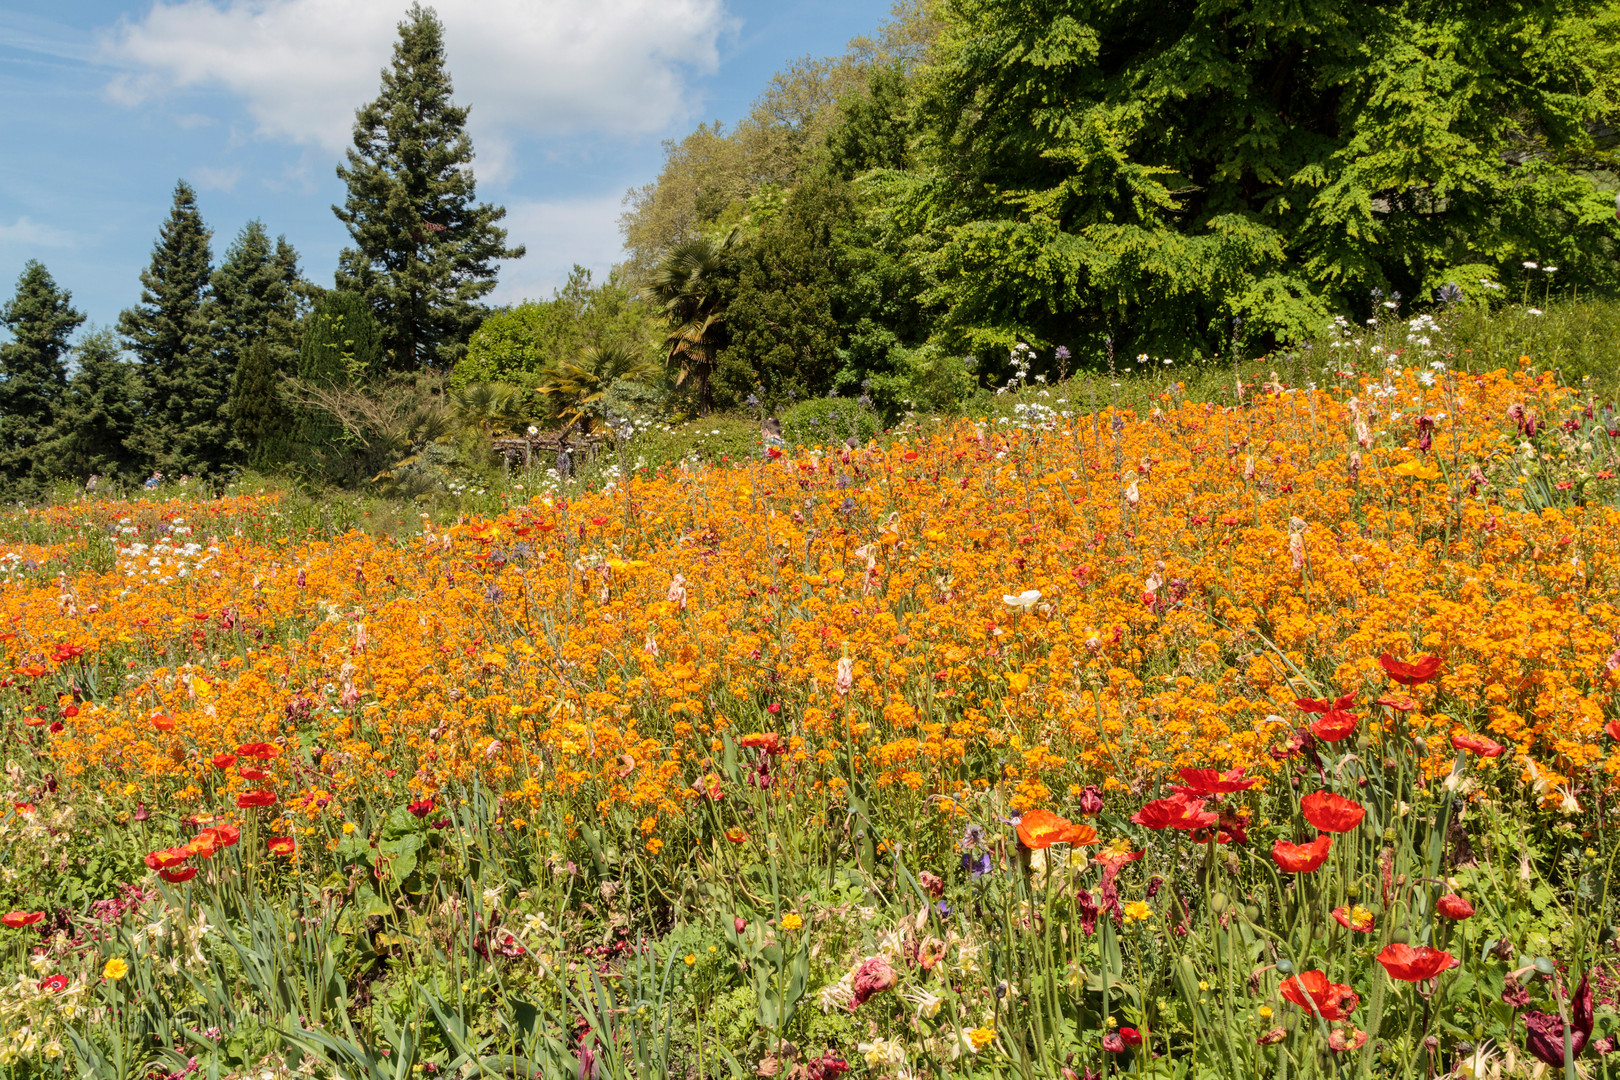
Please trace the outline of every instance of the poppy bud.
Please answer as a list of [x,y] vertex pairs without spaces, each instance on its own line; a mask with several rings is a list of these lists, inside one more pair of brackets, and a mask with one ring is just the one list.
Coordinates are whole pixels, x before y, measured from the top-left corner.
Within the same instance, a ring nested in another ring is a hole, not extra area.
[[734,919],[734,926],[736,933],[741,934],[747,928],[747,920],[739,916]]

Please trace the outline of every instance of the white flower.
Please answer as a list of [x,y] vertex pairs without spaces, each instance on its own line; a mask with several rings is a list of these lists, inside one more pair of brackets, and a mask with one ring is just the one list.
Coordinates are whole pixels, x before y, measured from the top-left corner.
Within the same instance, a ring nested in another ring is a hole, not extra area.
[[1533,270],[1538,269],[1538,264],[1533,261],[1526,261],[1522,263],[1523,268]]
[[1033,607],[1041,598],[1042,594],[1037,590],[1027,590],[1017,595],[1003,595],[1003,601],[1010,607],[1027,610]]
[[1527,313],[1534,316],[1540,316],[1544,314],[1543,310],[1536,308],[1527,308]]
[[1549,274],[1553,274],[1557,272],[1559,267],[1550,265],[1543,268],[1543,272]]

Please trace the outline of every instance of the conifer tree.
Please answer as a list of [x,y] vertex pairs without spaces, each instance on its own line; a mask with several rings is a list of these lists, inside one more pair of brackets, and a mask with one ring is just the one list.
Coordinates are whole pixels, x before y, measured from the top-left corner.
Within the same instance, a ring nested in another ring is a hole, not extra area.
[[[286,417],[280,391],[280,376],[296,368],[299,307],[308,287],[299,272],[296,252],[283,236],[272,246],[263,225],[255,219],[246,224],[211,279],[211,296],[206,306],[215,366],[228,394],[213,422],[226,434],[222,448],[262,460],[266,442],[284,429]],[[255,366],[245,381],[241,378],[245,364]],[[240,428],[246,416],[249,429]]]
[[139,363],[147,405],[137,441],[142,454],[159,468],[172,473],[201,472],[222,460],[225,432],[219,418],[228,384],[222,379],[210,345],[205,305],[211,273],[210,233],[197,210],[195,191],[183,180],[177,184],[169,218],[161,228],[149,268],[140,274],[143,287],[140,305],[122,312],[118,326]]
[[15,296],[0,309],[0,320],[13,339],[0,347],[0,479],[9,488],[34,489],[49,473],[44,449],[67,387],[66,358],[69,337],[86,318],[71,306],[71,292],[60,289],[44,266],[30,259],[20,276]]
[[365,300],[356,293],[341,291],[330,291],[322,295],[304,322],[297,368],[298,376],[306,381],[348,385],[362,385],[381,371],[383,359],[382,329]]
[[119,340],[112,330],[102,329],[86,334],[74,351],[76,367],[61,408],[52,450],[62,475],[82,478],[93,475],[110,476],[133,473],[138,458],[134,450],[139,418],[139,381],[134,366],[121,357]]
[[250,344],[234,372],[230,402],[233,437],[232,444],[249,462],[258,463],[267,460],[277,441],[287,433],[289,412],[282,396],[280,378],[284,369],[274,358],[270,342],[261,337]]
[[495,223],[505,217],[505,208],[476,202],[472,144],[464,129],[469,109],[453,105],[451,81],[445,66],[443,27],[432,10],[414,3],[400,27],[390,67],[383,71],[380,97],[357,111],[353,147],[336,173],[349,187],[345,206],[332,209],[349,231],[355,245],[341,252],[337,288],[361,293],[378,316],[390,366],[400,371],[450,366],[463,354],[466,342],[484,313],[478,301],[495,287],[496,260],[522,257],[523,247],[507,248],[506,231]]

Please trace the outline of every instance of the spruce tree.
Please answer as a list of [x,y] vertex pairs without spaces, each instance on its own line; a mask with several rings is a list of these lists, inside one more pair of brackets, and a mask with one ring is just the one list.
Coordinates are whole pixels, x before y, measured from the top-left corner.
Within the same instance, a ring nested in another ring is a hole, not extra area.
[[13,339],[0,347],[0,478],[10,490],[33,491],[47,476],[49,463],[44,450],[66,389],[66,358],[69,337],[86,317],[71,306],[71,293],[59,288],[43,264],[30,259],[20,276],[15,296],[0,309],[0,320]]
[[177,184],[169,218],[161,228],[149,268],[140,274],[143,287],[140,305],[121,313],[118,326],[139,364],[146,395],[146,410],[137,441],[144,456],[159,468],[172,473],[199,473],[222,460],[225,431],[219,419],[228,386],[221,375],[211,347],[207,315],[204,310],[211,273],[210,233],[197,210],[195,191],[183,180]]
[[63,475],[75,477],[130,475],[136,470],[135,438],[140,417],[138,377],[133,365],[121,358],[118,338],[112,330],[102,329],[86,334],[75,349],[76,370],[68,385],[51,449]]
[[[280,375],[295,369],[299,308],[307,286],[299,273],[296,252],[282,236],[273,247],[262,224],[256,220],[246,224],[211,279],[211,296],[205,307],[216,369],[228,392],[212,422],[226,434],[221,449],[258,456],[267,440],[284,427],[284,409],[280,404]],[[246,364],[256,365],[245,384],[240,377]],[[239,429],[245,415],[252,430]]]
[[507,248],[505,230],[496,224],[505,216],[504,208],[476,202],[472,144],[464,129],[469,109],[453,105],[441,23],[432,10],[414,3],[400,27],[390,67],[383,71],[380,97],[357,111],[352,148],[337,173],[349,188],[345,206],[332,209],[349,231],[355,246],[342,251],[336,279],[339,288],[360,293],[378,315],[390,366],[400,371],[450,366],[465,352],[465,343],[485,313],[478,302],[495,287],[496,260],[522,257],[523,247]]

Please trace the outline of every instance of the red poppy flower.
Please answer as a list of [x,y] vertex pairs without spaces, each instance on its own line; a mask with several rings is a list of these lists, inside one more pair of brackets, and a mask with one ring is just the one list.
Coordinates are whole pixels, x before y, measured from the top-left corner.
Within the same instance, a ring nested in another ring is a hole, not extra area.
[[435,804],[434,800],[429,798],[412,801],[407,806],[408,812],[419,818],[423,818],[433,811]]
[[155,713],[151,718],[152,725],[157,731],[166,733],[175,729],[176,721],[174,717],[161,713]]
[[211,761],[215,768],[222,771],[228,769],[237,762],[237,755],[227,753],[214,754]]
[[1459,961],[1449,953],[1426,946],[1415,949],[1409,945],[1397,942],[1389,945],[1375,958],[1386,970],[1393,979],[1409,982],[1419,982],[1435,977],[1442,972],[1457,965]]
[[1467,900],[1459,895],[1453,893],[1449,893],[1440,897],[1436,902],[1436,911],[1447,918],[1457,921],[1466,920],[1475,914],[1475,910]]
[[1413,686],[1429,681],[1439,672],[1442,662],[1439,657],[1430,655],[1422,656],[1411,662],[1398,661],[1387,651],[1378,658],[1380,664],[1392,680],[1405,686]]
[[1273,859],[1282,870],[1289,873],[1304,873],[1316,871],[1325,861],[1331,849],[1332,837],[1324,833],[1308,844],[1296,844],[1281,840],[1276,841],[1273,850]]
[[46,716],[40,715],[28,715],[23,718],[23,725],[33,727],[44,726],[49,722]]
[[779,734],[775,732],[766,732],[747,735],[740,741],[740,745],[745,748],[760,748],[773,755],[784,753],[785,749]]
[[1047,810],[1033,810],[1023,814],[1017,827],[1017,834],[1020,842],[1024,847],[1032,849],[1043,849],[1057,843],[1083,845],[1095,842],[1097,838],[1096,831],[1084,823],[1076,824]]
[[220,846],[217,835],[213,829],[203,829],[184,847],[197,857],[208,858],[214,854]]
[[1344,833],[1355,829],[1364,818],[1366,811],[1360,804],[1331,792],[1319,790],[1306,795],[1301,801],[1301,810],[1306,821],[1321,832]]
[[160,871],[181,864],[192,857],[193,852],[184,846],[150,851],[144,858],[145,863],[151,870]]
[[9,928],[18,929],[34,925],[42,921],[45,916],[43,912],[34,912],[12,911],[0,916],[0,923]]
[[267,850],[271,853],[277,855],[292,855],[296,850],[296,841],[291,837],[270,837],[267,842]]
[[254,758],[262,760],[271,760],[281,755],[281,748],[273,744],[262,742],[256,742],[242,745],[237,748],[237,754],[242,757]]
[[1359,1005],[1359,997],[1349,985],[1331,983],[1322,971],[1310,970],[1284,980],[1280,987],[1282,997],[1308,1012],[1315,1011],[1329,1022],[1347,1019]]
[[1353,908],[1346,906],[1340,906],[1331,911],[1332,917],[1343,926],[1359,933],[1371,933],[1375,928],[1375,920],[1371,912],[1358,906]]
[[1143,1040],[1140,1032],[1136,1029],[1129,1027],[1120,1027],[1117,1032],[1126,1046],[1137,1046],[1141,1045]]
[[1242,768],[1221,772],[1211,769],[1183,768],[1178,771],[1186,786],[1178,786],[1175,790],[1193,797],[1203,797],[1218,794],[1232,793],[1250,789],[1262,783],[1262,778],[1245,776]]
[[737,827],[731,827],[726,830],[725,835],[727,840],[733,843],[739,844],[747,841],[749,837],[747,832],[741,828]]
[[168,883],[182,883],[196,876],[198,869],[195,865],[174,869],[166,869],[158,871],[158,876]]
[[1337,1053],[1352,1051],[1360,1048],[1366,1043],[1368,1036],[1367,1032],[1354,1029],[1335,1028],[1329,1032],[1328,1043],[1331,1050]]
[[243,767],[238,770],[239,774],[243,779],[256,782],[268,780],[271,775],[259,769],[248,767]]
[[1338,710],[1334,710],[1323,715],[1309,726],[1311,731],[1318,739],[1327,742],[1339,742],[1355,733],[1359,718],[1357,714]]
[[220,847],[230,847],[238,843],[240,839],[240,829],[232,825],[222,824],[212,828],[212,830]]
[[1615,719],[1608,722],[1604,727],[1604,731],[1613,739],[1620,740],[1620,719]]
[[1337,711],[1347,711],[1353,706],[1355,699],[1355,693],[1350,693],[1335,699],[1317,699],[1299,698],[1295,700],[1295,705],[1303,711],[1315,714],[1325,714]]
[[1218,824],[1220,814],[1203,811],[1204,800],[1178,793],[1169,797],[1148,802],[1129,819],[1134,823],[1156,830],[1171,828],[1186,830],[1205,828]]
[[52,993],[59,993],[67,989],[71,984],[69,978],[62,974],[55,974],[41,981],[38,985],[40,989]]
[[273,805],[277,800],[274,793],[266,791],[251,791],[238,796],[235,803],[239,809],[248,809],[260,807],[267,807]]
[[1493,758],[1501,756],[1504,752],[1504,746],[1485,736],[1471,733],[1454,733],[1451,737],[1451,743],[1455,749],[1469,751],[1482,757]]
[[1411,698],[1401,695],[1387,694],[1378,698],[1375,703],[1399,712],[1410,712],[1415,711],[1420,707],[1418,702]]

